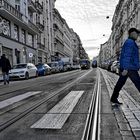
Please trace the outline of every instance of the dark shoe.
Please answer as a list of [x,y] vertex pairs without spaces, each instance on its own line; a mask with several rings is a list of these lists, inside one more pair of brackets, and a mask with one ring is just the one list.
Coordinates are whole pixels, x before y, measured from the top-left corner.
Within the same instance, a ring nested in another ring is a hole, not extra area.
[[4,82],[4,85],[6,85],[6,82]]
[[9,80],[7,80],[8,85],[9,84]]
[[121,105],[124,104],[120,102],[116,99],[117,100],[111,100],[111,102],[115,104]]

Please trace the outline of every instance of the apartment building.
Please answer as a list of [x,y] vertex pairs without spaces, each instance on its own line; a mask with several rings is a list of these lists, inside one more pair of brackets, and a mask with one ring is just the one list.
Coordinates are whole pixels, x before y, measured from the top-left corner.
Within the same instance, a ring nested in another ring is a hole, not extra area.
[[63,26],[64,36],[63,34],[64,47],[64,51],[65,57],[69,57],[71,65],[72,63],[73,65],[73,49],[71,39],[71,31],[66,21],[66,20],[63,19],[63,24],[64,22]]
[[31,62],[35,64],[40,63],[44,63],[58,60],[63,57],[69,57],[72,63],[74,59],[79,60],[80,56],[79,57],[80,52],[85,53],[83,50],[80,38],[75,32],[71,30],[65,20],[61,16],[57,9],[55,9],[55,0],[0,0],[0,55],[4,52],[9,59],[12,65],[19,63],[24,63]]
[[36,10],[35,5],[36,4],[31,1],[23,0],[0,0],[0,46],[1,54],[4,53],[5,53],[8,58],[10,59],[11,63],[12,64],[23,63],[27,62],[31,62],[36,63],[37,61],[37,56],[36,52],[37,48],[37,43],[36,38],[37,40],[38,29],[36,25],[35,24],[35,18],[34,13]]
[[54,31],[53,29],[54,33],[54,50],[55,54],[54,55],[54,60],[52,61],[56,61],[59,60],[61,57],[65,57],[64,50],[64,44],[63,37],[64,33],[63,28],[63,23],[64,25],[63,19],[57,9],[54,8],[53,13],[54,11],[54,22],[53,27]]
[[[135,27],[139,29],[140,29],[140,1],[136,0],[120,0],[116,8],[112,21],[113,22],[112,29],[112,43],[113,41],[112,47],[115,53],[114,54],[114,59],[119,59],[121,48],[124,42],[128,36],[128,31],[131,27]],[[138,41],[138,44],[140,44],[140,38]]]
[[75,31],[74,33],[74,31],[71,27],[71,41],[72,45],[71,43],[73,50],[73,63],[74,65],[79,64],[81,58],[82,59],[88,59],[88,56],[86,52],[85,51],[85,50],[82,45],[81,40],[79,36]]
[[46,42],[46,46],[48,46],[47,49],[47,53],[48,51],[47,56],[47,61],[50,62],[54,60],[55,59],[54,54],[55,56],[54,43],[54,28],[53,30],[54,22],[54,12],[53,10],[55,6],[55,1],[57,0],[47,0],[46,9],[47,13],[46,15],[48,16],[43,15],[45,16],[43,17],[47,19],[45,20],[47,24],[46,31],[45,30]]

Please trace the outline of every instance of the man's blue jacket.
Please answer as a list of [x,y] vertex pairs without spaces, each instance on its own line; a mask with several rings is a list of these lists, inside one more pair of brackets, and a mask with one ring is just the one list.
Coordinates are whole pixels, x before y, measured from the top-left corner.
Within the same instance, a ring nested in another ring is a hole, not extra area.
[[139,61],[139,49],[136,43],[133,39],[128,38],[125,42],[123,46],[121,51],[120,62],[120,69],[131,70],[139,70],[140,66]]

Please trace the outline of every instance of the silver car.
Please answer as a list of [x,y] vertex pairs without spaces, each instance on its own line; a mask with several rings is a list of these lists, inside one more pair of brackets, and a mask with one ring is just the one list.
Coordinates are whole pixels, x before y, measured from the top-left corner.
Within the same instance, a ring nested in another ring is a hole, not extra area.
[[11,69],[9,73],[9,77],[12,79],[29,79],[30,77],[34,77],[38,76],[38,71],[35,65],[31,63],[19,63],[21,64],[14,65],[12,69]]

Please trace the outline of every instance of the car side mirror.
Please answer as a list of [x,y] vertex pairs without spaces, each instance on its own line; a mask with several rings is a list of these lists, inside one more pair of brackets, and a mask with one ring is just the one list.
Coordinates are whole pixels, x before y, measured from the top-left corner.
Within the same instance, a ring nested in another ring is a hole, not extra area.
[[28,67],[27,65],[27,69],[30,69],[29,65]]

